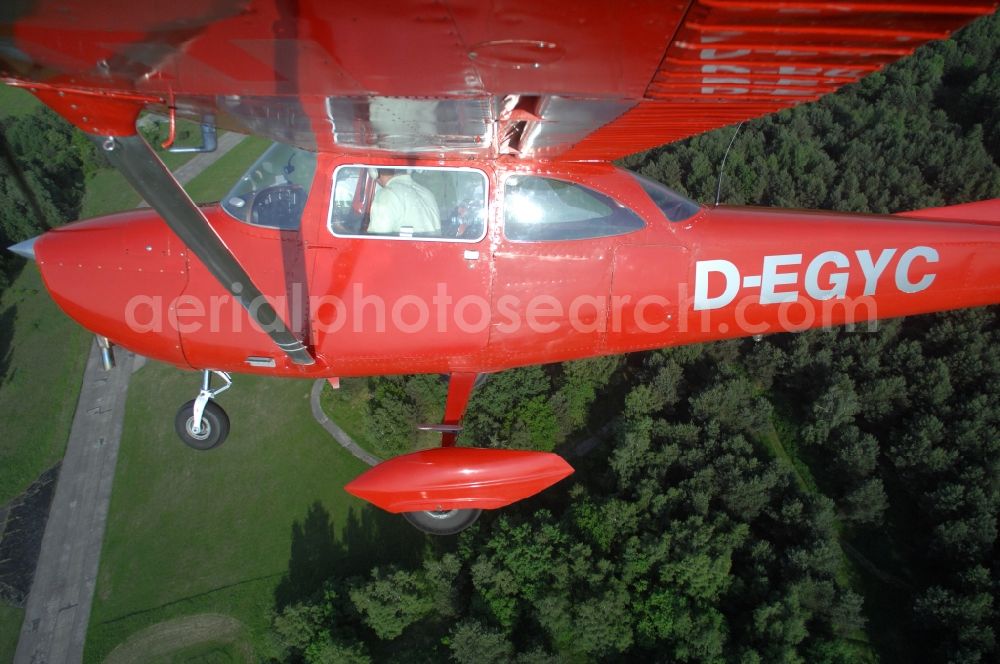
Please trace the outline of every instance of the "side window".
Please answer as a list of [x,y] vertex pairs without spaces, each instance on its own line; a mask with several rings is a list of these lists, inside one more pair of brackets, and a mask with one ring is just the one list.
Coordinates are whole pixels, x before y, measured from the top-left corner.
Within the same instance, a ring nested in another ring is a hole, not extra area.
[[646,193],[660,209],[668,220],[672,222],[677,222],[686,220],[698,213],[701,208],[698,204],[688,199],[659,183],[632,172],[628,173],[635,178]]
[[605,195],[578,184],[545,177],[513,175],[507,178],[505,185],[504,208],[504,233],[511,241],[530,242],[569,240],[614,236],[642,229],[645,225],[641,218],[632,211]]
[[403,239],[472,242],[481,240],[485,236],[487,213],[487,177],[482,171],[462,168],[411,168],[351,165],[338,167],[335,173],[329,228],[334,235],[345,237],[378,237],[390,239]]
[[253,164],[222,201],[222,208],[237,220],[254,225],[287,230],[295,230],[299,228],[303,211],[310,191],[316,168],[316,154],[281,143],[275,143]]

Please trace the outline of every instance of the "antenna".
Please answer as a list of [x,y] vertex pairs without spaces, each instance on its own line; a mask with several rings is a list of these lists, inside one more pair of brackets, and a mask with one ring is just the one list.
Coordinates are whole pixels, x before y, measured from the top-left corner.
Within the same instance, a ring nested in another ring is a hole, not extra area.
[[720,167],[715,205],[716,207],[719,205],[721,194],[721,187],[726,160],[731,149],[744,123],[742,120],[738,125],[732,137],[726,150]]

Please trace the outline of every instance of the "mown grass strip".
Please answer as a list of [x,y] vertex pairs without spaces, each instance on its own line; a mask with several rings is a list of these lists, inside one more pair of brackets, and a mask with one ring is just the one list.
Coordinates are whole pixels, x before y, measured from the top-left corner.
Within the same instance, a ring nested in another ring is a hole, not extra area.
[[5,504],[28,488],[42,472],[59,461],[64,452],[76,406],[91,336],[64,314],[45,292],[39,272],[33,263],[28,263],[0,297],[0,505]]
[[0,119],[30,114],[42,106],[41,102],[30,93],[22,89],[2,84],[0,84]]
[[251,135],[242,141],[188,184],[185,189],[195,202],[206,203],[219,201],[248,169],[251,164],[273,143],[269,140]]
[[0,661],[7,662],[13,661],[20,630],[24,615],[24,610],[19,608],[9,606],[0,601]]

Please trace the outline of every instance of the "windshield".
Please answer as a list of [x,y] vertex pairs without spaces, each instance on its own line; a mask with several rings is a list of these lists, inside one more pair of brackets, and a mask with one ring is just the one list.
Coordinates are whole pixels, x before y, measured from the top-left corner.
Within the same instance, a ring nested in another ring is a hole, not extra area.
[[632,172],[628,171],[631,176],[635,178],[646,193],[660,209],[670,222],[676,222],[683,221],[695,215],[702,208],[698,204],[677,193],[658,182]]
[[316,166],[316,154],[289,145],[275,143],[253,164],[222,201],[222,207],[234,218],[254,225],[284,229],[297,229],[301,222],[302,212],[311,187]]

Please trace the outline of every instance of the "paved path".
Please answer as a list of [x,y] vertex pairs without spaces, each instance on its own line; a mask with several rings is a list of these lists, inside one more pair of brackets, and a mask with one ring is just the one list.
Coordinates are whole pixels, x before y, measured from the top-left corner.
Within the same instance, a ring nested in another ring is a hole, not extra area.
[[102,370],[99,347],[94,341],[87,363],[80,395],[45,532],[15,656],[14,663],[37,664],[81,661],[97,574],[124,414],[124,407],[133,357],[121,349],[117,349],[118,366],[109,372]]
[[[198,154],[173,172],[175,177],[182,185],[189,182],[247,137],[236,132],[228,132],[219,138],[217,148],[214,152]],[[147,202],[141,201],[138,207],[148,207]]]
[[[103,372],[96,341],[91,349],[65,455],[48,518],[14,660],[15,664],[77,663],[81,662],[96,581],[119,445],[129,378],[134,368],[135,357],[121,348],[115,348],[119,365],[110,372]],[[242,134],[228,133],[220,139],[217,151],[196,156],[176,171],[175,176],[183,183],[188,182],[245,138]]]
[[371,466],[379,464],[382,460],[363,449],[345,432],[330,419],[323,410],[320,401],[320,396],[327,381],[319,378],[314,384],[311,391],[311,405],[312,413],[317,422],[327,430],[336,441],[358,459]]
[[174,171],[175,178],[182,184],[186,184],[243,140],[246,136],[242,134],[232,132],[228,132],[219,138],[217,149],[212,152],[199,154]]

